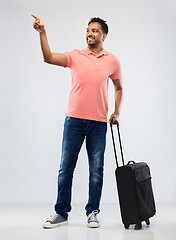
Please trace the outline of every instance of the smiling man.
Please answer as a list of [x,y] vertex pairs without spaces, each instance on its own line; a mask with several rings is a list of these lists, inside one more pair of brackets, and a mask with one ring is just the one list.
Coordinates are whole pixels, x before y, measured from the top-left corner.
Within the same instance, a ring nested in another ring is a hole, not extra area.
[[115,110],[111,115],[109,121],[116,122],[119,115],[119,111],[122,95],[122,89],[120,80],[121,76],[121,72],[119,60],[112,54],[103,49],[103,43],[108,33],[108,26],[105,20],[98,18],[93,18],[89,21],[86,34],[87,47],[82,50],[74,50],[70,52],[60,53],[52,53],[48,43],[44,24],[39,18],[31,14],[35,19],[33,26],[40,34],[41,47],[45,63],[52,64],[70,68],[72,76],[72,85],[69,99],[68,108],[65,119],[63,136],[61,162],[58,177],[58,194],[55,206],[56,214],[46,221],[43,225],[44,228],[53,228],[68,223],[68,214],[71,210],[71,194],[73,173],[76,166],[79,152],[85,139],[89,165],[89,197],[88,202],[85,208],[87,217],[87,223],[88,227],[100,227],[97,215],[100,211],[99,207],[100,203],[103,182],[104,156],[106,142],[108,103],[108,81],[111,77],[115,88]]

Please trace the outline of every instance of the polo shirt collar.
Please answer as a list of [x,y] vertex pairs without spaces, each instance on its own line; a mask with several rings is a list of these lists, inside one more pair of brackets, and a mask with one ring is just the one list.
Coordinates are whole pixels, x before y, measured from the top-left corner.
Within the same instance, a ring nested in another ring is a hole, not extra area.
[[[86,54],[90,55],[92,55],[90,54],[95,55],[89,48],[87,45],[86,49],[81,50],[84,51]],[[103,55],[108,55],[108,52],[107,51],[103,49],[100,55],[96,56],[99,57]]]

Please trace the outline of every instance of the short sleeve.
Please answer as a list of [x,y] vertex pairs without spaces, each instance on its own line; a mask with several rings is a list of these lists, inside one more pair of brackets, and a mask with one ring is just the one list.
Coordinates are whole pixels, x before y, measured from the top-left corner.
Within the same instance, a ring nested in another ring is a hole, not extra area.
[[121,66],[120,62],[117,57],[114,56],[113,63],[113,71],[111,75],[110,76],[111,79],[113,80],[121,78],[121,74],[122,76],[121,71]]
[[65,67],[71,68],[72,62],[72,52],[65,52],[64,54],[66,55],[67,59],[67,66]]

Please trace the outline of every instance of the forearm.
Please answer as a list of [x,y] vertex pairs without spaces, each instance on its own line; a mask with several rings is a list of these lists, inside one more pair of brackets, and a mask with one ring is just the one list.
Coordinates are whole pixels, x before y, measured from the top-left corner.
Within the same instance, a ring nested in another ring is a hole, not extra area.
[[121,80],[120,78],[118,79],[112,80],[114,85],[115,91],[115,109],[113,113],[111,115],[109,120],[110,122],[113,121],[113,123],[116,123],[120,113],[120,108],[122,97],[122,91]]
[[40,33],[40,40],[41,48],[43,55],[44,61],[46,62],[50,62],[51,56],[52,55],[48,42],[46,32],[45,30],[44,32]]
[[114,113],[117,114],[119,114],[121,101],[122,99],[122,88],[118,89],[116,89],[115,92],[115,109]]

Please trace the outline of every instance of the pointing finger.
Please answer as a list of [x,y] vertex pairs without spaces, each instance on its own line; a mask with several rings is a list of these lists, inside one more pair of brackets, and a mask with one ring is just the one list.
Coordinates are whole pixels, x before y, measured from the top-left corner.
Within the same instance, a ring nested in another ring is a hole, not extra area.
[[35,18],[37,20],[39,20],[39,18],[32,14],[30,15]]

